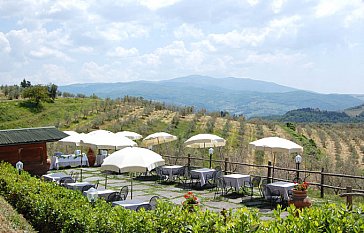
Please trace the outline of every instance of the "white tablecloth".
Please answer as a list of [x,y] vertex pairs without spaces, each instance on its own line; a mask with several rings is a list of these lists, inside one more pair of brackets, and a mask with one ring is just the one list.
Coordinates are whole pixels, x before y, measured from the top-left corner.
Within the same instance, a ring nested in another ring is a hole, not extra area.
[[97,157],[96,158],[95,165],[97,166],[101,166],[101,165],[106,157],[109,155],[106,154],[99,154],[95,156]]
[[234,174],[230,174],[228,175],[224,175],[223,178],[227,186],[231,186],[232,187],[237,191],[242,187],[244,186],[245,182],[249,182],[250,180],[250,175]]
[[[108,196],[112,193],[118,192],[114,190],[104,189],[106,190],[97,190],[97,193],[98,197],[102,198],[106,200],[107,200]],[[88,191],[84,191],[83,194],[85,196],[87,196]]]
[[[73,154],[69,155],[55,156],[52,156],[51,162],[50,169],[58,169],[61,167],[68,167],[66,166],[76,167],[81,165],[81,156],[77,156]],[[88,159],[86,155],[84,153],[82,156],[82,166],[89,166]]]
[[[288,191],[294,188],[295,184],[290,182],[286,182],[281,181],[277,182],[274,182],[266,185],[267,188],[268,186],[271,191],[279,190],[280,194],[283,195],[284,200],[289,200]],[[267,189],[266,191],[265,189],[266,196],[265,194],[267,200],[268,199],[270,198],[270,194]]]
[[76,182],[74,183],[67,183],[66,182],[65,187],[69,189],[82,191],[83,187],[87,186],[88,185],[94,185],[88,182]]
[[171,181],[174,175],[177,175],[177,172],[181,170],[180,169],[184,166],[176,165],[171,165],[169,166],[162,166],[161,169],[163,173],[164,174],[168,174],[168,180]]
[[191,174],[194,175],[198,175],[200,179],[200,181],[201,187],[205,185],[207,181],[208,178],[213,176],[211,175],[217,170],[213,169],[206,168],[203,168],[199,169],[191,170]]
[[120,205],[118,206],[123,206],[124,208],[132,210],[136,210],[138,206],[145,204],[149,204],[150,203],[145,201],[139,200],[126,200],[122,201],[117,201],[112,203],[113,206]]
[[71,176],[64,173],[52,173],[48,174],[42,175],[42,178],[47,181],[57,182],[58,181],[62,178],[64,177],[68,177],[72,178]]

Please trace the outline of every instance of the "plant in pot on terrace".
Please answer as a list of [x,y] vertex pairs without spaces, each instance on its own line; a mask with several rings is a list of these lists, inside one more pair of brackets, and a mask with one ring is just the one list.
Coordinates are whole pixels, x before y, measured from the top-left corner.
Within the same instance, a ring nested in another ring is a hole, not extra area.
[[184,195],[185,200],[182,203],[183,208],[192,211],[196,205],[197,206],[199,203],[198,198],[193,194],[194,193],[190,191]]

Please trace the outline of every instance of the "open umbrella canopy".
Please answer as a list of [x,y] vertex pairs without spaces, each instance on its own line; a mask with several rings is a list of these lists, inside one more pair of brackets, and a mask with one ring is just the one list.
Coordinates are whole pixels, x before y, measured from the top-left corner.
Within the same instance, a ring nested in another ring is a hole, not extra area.
[[249,143],[250,147],[256,150],[265,151],[275,152],[292,153],[302,153],[303,151],[303,147],[289,140],[283,138],[277,137],[267,137]]
[[128,138],[132,140],[137,140],[142,138],[142,135],[139,134],[135,132],[127,131],[123,131],[115,133],[117,136],[123,136]]
[[168,133],[162,132],[156,132],[158,133],[154,133],[150,135],[149,135],[143,139],[143,144],[146,146],[151,146],[156,145],[173,141],[177,140],[177,137]]
[[94,136],[101,136],[106,135],[112,133],[111,131],[105,130],[94,130],[96,131],[92,131],[88,133],[87,134],[87,135]]
[[98,149],[113,149],[118,150],[126,147],[130,147],[137,146],[137,143],[136,143],[130,139],[122,136],[118,136],[111,132],[103,131],[94,131],[90,133],[88,133],[86,137],[82,139],[81,144],[82,146],[95,147]]
[[71,136],[73,135],[77,135],[80,134],[75,131],[62,131],[65,133]]
[[[80,144],[81,140],[85,139],[86,135],[86,134],[83,133],[79,134],[75,132],[77,134],[70,134],[70,136],[64,138],[58,141],[58,143],[63,145],[70,146],[80,146]],[[66,132],[65,130],[64,132]],[[68,130],[67,132],[69,132]]]
[[133,147],[128,147],[115,152],[108,156],[104,161],[101,166],[101,170],[106,170],[118,172],[145,172],[146,170],[150,171],[155,168],[164,165],[165,163],[164,159],[158,154],[150,150],[145,148]]
[[186,147],[195,148],[202,148],[217,147],[221,147],[226,145],[226,140],[216,135],[210,134],[199,134],[194,136],[193,136],[184,142],[184,143]]

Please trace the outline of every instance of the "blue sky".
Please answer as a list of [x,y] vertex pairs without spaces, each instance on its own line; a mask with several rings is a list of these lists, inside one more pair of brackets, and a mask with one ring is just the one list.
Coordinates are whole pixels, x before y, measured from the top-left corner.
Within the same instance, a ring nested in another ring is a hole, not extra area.
[[0,84],[19,84],[23,77],[35,84],[53,83],[60,85],[75,83],[106,82],[119,82],[141,80],[160,80],[196,74],[217,77],[227,77],[248,78],[272,82],[292,87],[324,93],[349,93],[364,94],[364,0],[272,0],[236,0],[207,1],[197,0],[149,0],[102,1],[90,0],[26,0],[20,1],[0,0]]

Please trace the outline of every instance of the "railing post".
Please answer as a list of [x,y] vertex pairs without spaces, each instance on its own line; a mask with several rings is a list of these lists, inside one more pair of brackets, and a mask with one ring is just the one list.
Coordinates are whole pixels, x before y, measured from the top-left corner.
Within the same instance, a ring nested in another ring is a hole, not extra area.
[[320,175],[321,174],[320,189],[321,190],[320,195],[321,198],[324,198],[324,173],[323,175],[324,171],[324,168],[322,168],[321,171]]
[[268,183],[272,183],[273,182],[272,179],[272,167],[273,169],[272,162],[270,161],[268,161],[268,168],[267,177],[267,181]]
[[224,174],[225,172],[225,175],[228,174],[228,168],[229,158],[225,158],[225,165],[224,166],[225,170]]
[[188,164],[187,162],[188,168],[190,168],[191,164],[191,156],[192,155],[188,154]]
[[[350,212],[352,209],[352,195],[348,195],[346,196],[347,200],[347,208]],[[351,186],[347,186],[346,189],[346,193],[350,193],[352,192],[352,188]]]

